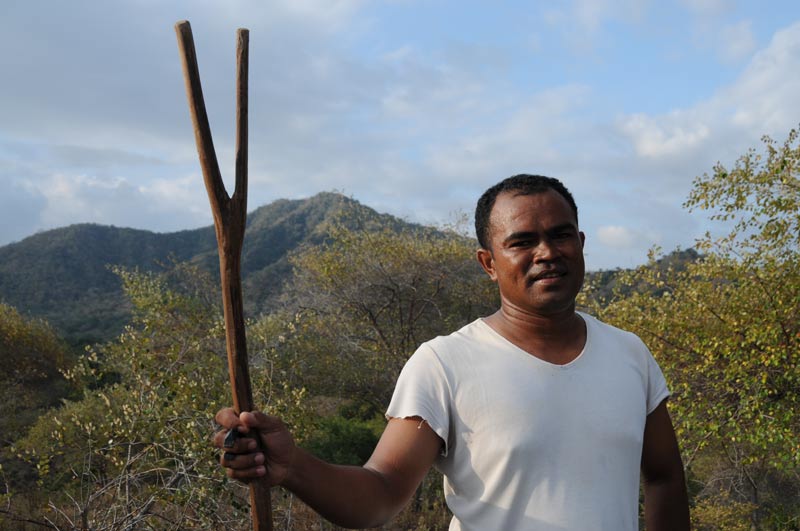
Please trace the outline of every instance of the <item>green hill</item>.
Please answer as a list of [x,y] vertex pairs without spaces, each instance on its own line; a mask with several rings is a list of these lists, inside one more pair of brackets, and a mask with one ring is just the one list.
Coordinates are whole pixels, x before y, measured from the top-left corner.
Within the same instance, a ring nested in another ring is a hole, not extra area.
[[[170,233],[161,233],[93,224],[79,224],[36,234],[16,243],[0,247],[0,301],[15,307],[24,315],[46,319],[70,344],[84,344],[107,340],[119,333],[130,316],[130,309],[122,292],[121,282],[108,266],[116,265],[143,270],[157,270],[172,260],[190,262],[218,276],[218,256],[213,226]],[[367,227],[391,227],[397,230],[412,225],[397,218],[374,210],[340,194],[327,192],[302,200],[278,200],[249,213],[242,257],[243,291],[246,315],[253,316],[274,309],[279,303],[285,284],[292,272],[288,257],[294,250],[323,243],[327,224],[348,212],[348,217]],[[599,280],[603,294],[609,294],[615,282],[618,271],[602,271],[587,274]],[[690,250],[667,255],[662,263],[671,264],[697,259],[697,254]]]
[[[213,226],[171,233],[162,233],[92,224],[79,224],[35,234],[19,242],[0,247],[0,300],[16,308],[24,314],[47,319],[70,343],[85,343],[108,339],[118,333],[129,318],[130,310],[122,294],[121,283],[108,265],[116,265],[143,270],[155,270],[172,259],[191,262],[218,275],[218,258]],[[290,271],[288,254],[304,245],[314,245],[323,241],[325,225],[349,207],[361,218],[379,223],[403,225],[401,220],[380,214],[356,201],[336,193],[321,193],[307,200],[279,200],[249,213],[243,252],[242,271],[246,311],[251,315],[274,307]]]

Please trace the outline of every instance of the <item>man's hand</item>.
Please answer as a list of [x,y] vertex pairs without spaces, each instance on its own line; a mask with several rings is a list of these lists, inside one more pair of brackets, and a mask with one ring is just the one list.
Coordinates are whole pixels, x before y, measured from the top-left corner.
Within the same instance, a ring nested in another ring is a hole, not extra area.
[[[257,412],[242,412],[238,417],[232,408],[226,408],[219,411],[215,417],[216,422],[224,428],[213,437],[213,444],[223,451],[220,462],[229,477],[245,482],[267,475],[271,486],[281,485],[289,475],[297,449],[290,433],[280,419]],[[262,451],[252,434],[257,433],[260,438]]]
[[[213,437],[214,444],[224,452],[220,462],[230,477],[245,482],[261,476],[267,476],[271,485],[279,485],[298,495],[303,501],[330,521],[347,528],[370,528],[380,526],[399,512],[412,496],[442,448],[442,439],[419,417],[390,420],[372,456],[364,466],[343,466],[326,463],[296,446],[291,435],[279,419],[259,412],[244,412],[237,416],[233,409],[227,408],[217,412],[216,422],[224,428]],[[230,437],[227,430],[234,430],[241,435],[257,431],[265,451],[258,449],[254,439],[250,437]],[[225,446],[227,436],[229,445]]]

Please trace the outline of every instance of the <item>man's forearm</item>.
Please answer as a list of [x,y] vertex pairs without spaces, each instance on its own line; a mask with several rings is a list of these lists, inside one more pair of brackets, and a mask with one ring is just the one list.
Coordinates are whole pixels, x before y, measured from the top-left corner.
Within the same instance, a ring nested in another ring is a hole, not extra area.
[[394,492],[380,473],[365,467],[335,465],[325,462],[298,448],[289,476],[282,485],[331,522],[346,528],[364,528],[375,527],[384,523],[401,510],[407,500],[402,493]]
[[645,502],[645,514],[646,530],[651,531],[688,531],[690,527],[690,520],[687,495],[683,475],[668,480],[644,482]]

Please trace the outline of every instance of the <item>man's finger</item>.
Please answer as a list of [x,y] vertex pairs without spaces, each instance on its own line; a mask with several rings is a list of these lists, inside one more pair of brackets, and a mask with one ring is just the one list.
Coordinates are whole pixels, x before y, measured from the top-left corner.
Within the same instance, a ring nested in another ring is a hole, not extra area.
[[[222,431],[215,433],[212,440],[214,446],[230,453],[239,454],[247,453],[251,452],[257,448],[257,442],[252,438],[243,435],[235,429],[234,430]],[[231,432],[237,434],[231,438]]]
[[226,451],[220,458],[220,462],[226,470],[226,474],[231,478],[241,481],[246,482],[265,475],[266,473],[266,467],[264,466],[265,458],[264,454],[259,452],[258,453],[238,455]]
[[240,425],[241,425],[240,419],[233,408],[225,408],[220,410],[219,410],[215,416],[215,421],[221,426],[226,429],[231,429]]
[[240,424],[239,432],[246,433],[251,429],[256,429],[263,433],[268,432],[281,430],[285,427],[279,418],[265,414],[259,411],[243,412],[238,417]]
[[258,467],[265,463],[265,458],[264,454],[260,452],[249,454],[237,454],[226,452],[221,456],[220,463],[227,468],[237,470],[246,470]]
[[238,470],[230,468],[225,469],[227,474],[230,478],[245,482],[264,476],[266,473],[266,468],[263,466],[259,466],[254,468],[250,468],[243,470]]

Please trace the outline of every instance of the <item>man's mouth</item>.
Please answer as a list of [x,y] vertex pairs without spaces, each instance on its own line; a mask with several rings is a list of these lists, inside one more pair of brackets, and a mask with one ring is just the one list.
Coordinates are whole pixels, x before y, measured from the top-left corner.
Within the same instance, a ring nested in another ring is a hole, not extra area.
[[568,273],[564,270],[549,270],[540,272],[532,277],[532,282],[536,282],[541,281],[557,279],[564,277]]

